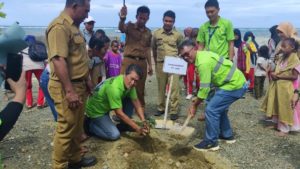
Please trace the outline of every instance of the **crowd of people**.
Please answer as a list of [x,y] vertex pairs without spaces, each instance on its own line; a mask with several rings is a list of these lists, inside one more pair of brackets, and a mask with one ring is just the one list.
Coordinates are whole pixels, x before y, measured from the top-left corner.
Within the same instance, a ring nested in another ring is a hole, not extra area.
[[[22,106],[25,102],[27,109],[35,106],[32,96],[32,87],[31,78],[34,73],[39,81],[37,108],[43,108],[49,106],[57,125],[53,142],[52,167],[56,169],[89,167],[97,163],[96,157],[85,157],[86,149],[81,143],[91,136],[113,141],[120,138],[120,132],[127,131],[134,131],[142,135],[147,135],[150,131],[150,126],[145,113],[145,83],[148,75],[153,75],[152,61],[154,61],[158,89],[157,110],[153,115],[158,116],[164,115],[166,105],[165,101],[166,91],[171,90],[170,113],[170,120],[177,120],[179,116],[180,82],[183,81],[187,99],[192,99],[187,115],[194,117],[200,104],[205,105],[205,111],[200,113],[199,120],[205,121],[205,133],[202,141],[192,147],[197,151],[219,150],[218,140],[223,140],[227,143],[234,143],[235,140],[228,115],[229,106],[239,99],[245,97],[246,92],[251,93],[256,100],[263,97],[261,109],[265,114],[263,119],[269,126],[278,130],[278,136],[286,136],[291,131],[300,131],[299,82],[300,60],[297,32],[291,23],[283,22],[270,28],[271,37],[267,44],[258,44],[252,31],[245,32],[243,37],[240,30],[234,28],[230,20],[224,18],[219,15],[220,9],[218,0],[208,0],[204,7],[209,20],[197,28],[186,27],[183,34],[175,28],[176,13],[168,9],[162,16],[162,27],[152,32],[146,25],[150,15],[150,9],[146,6],[139,6],[136,12],[136,21],[125,23],[128,9],[125,5],[120,9],[118,29],[126,35],[125,44],[117,40],[111,40],[102,29],[94,31],[95,19],[88,15],[90,8],[90,0],[67,0],[65,8],[49,25],[46,31],[46,42],[48,57],[46,62],[36,62],[31,60],[26,49],[23,53],[24,57],[23,72],[19,81],[7,80],[16,96],[1,113],[0,134],[1,141],[12,127],[22,110]],[[171,75],[164,72],[163,68],[165,56],[179,57],[188,62],[187,74],[183,77],[173,75],[173,84],[170,90],[168,84]],[[32,36],[27,36],[25,40],[30,45],[36,39]],[[134,111],[142,123],[138,124],[132,118]],[[9,112],[15,112],[14,117],[7,117]],[[83,21],[84,29],[80,31],[80,25]],[[115,116],[110,116],[111,111],[115,112]],[[268,86],[265,86],[267,78]]]

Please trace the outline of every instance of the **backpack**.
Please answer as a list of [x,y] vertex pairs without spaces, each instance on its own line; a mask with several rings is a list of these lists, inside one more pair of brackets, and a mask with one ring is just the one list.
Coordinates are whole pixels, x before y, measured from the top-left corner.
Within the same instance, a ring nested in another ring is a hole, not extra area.
[[44,43],[40,41],[36,41],[29,46],[28,54],[32,61],[42,61],[46,60],[48,56],[47,57],[47,52],[46,47]]

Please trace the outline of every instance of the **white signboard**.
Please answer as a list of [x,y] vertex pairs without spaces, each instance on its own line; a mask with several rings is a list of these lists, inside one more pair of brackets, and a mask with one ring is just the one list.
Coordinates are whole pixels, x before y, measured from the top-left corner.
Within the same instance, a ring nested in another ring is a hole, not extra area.
[[177,57],[167,56],[166,56],[164,60],[163,72],[173,74],[186,75],[187,67],[187,62],[182,59]]

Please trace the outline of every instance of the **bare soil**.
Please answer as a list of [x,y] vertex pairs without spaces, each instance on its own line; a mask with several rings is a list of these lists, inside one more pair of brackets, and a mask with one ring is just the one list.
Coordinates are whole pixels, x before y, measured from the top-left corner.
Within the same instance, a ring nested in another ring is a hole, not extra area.
[[[111,142],[95,138],[91,138],[84,143],[89,149],[88,155],[95,155],[99,161],[97,165],[90,168],[99,169],[181,169],[232,168],[246,168],[244,169],[257,168],[270,169],[277,168],[300,169],[300,139],[299,134],[294,133],[284,138],[280,138],[275,135],[275,130],[265,128],[265,125],[259,119],[264,115],[258,111],[261,100],[255,100],[248,93],[245,99],[241,99],[232,105],[229,114],[237,142],[231,145],[223,143],[219,143],[221,148],[218,152],[201,153],[192,149],[193,145],[201,141],[204,134],[204,122],[198,122],[195,117],[189,125],[196,129],[194,134],[188,138],[170,134],[164,130],[152,129],[150,135],[146,137],[139,136],[134,133],[123,133],[121,139],[117,141]],[[2,167],[9,169],[44,169],[51,168],[51,156],[52,148],[51,144],[55,127],[52,115],[48,107],[43,109],[38,109],[34,108],[29,110],[25,108],[15,126],[7,136],[0,144],[0,151],[2,160]],[[151,115],[156,111],[157,92],[157,85],[155,75],[147,79],[146,94],[146,99],[147,103],[146,112]],[[180,117],[177,121],[183,123],[186,117],[186,111],[190,101],[185,100],[185,94],[182,90],[180,101],[180,109],[178,110]],[[8,103],[2,99],[4,93],[0,93],[0,97],[1,101],[0,108],[2,108]],[[34,89],[38,83],[35,81]],[[36,89],[34,94],[36,97]],[[199,112],[204,111],[200,109]]]

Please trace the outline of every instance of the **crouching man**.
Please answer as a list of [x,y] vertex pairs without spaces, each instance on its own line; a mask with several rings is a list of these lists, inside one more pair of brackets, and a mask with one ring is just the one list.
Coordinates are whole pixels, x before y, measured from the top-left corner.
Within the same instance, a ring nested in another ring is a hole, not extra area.
[[191,105],[189,109],[189,112],[192,117],[195,115],[198,105],[208,97],[211,85],[215,86],[217,89],[214,95],[209,101],[205,110],[205,137],[200,143],[194,146],[194,149],[201,151],[214,150],[219,150],[218,139],[224,140],[227,143],[234,143],[235,141],[228,116],[228,112],[230,105],[243,96],[247,88],[246,80],[242,72],[238,70],[232,62],[222,57],[215,53],[207,51],[197,51],[194,41],[189,40],[185,40],[179,47],[180,56],[189,63],[194,63],[199,73],[200,82],[200,87],[196,98]]
[[[86,113],[88,117],[87,123],[86,125],[90,133],[100,138],[108,140],[115,140],[119,139],[120,135],[120,131],[128,130],[132,130],[142,135],[147,135],[149,132],[149,126],[145,120],[143,109],[138,99],[135,86],[142,76],[143,73],[141,68],[136,65],[132,64],[127,67],[125,74],[110,78],[104,81],[97,85],[93,92],[93,94],[88,100],[86,106]],[[117,126],[113,123],[108,113],[113,110],[117,116],[122,121]],[[143,123],[143,126],[141,127],[134,122],[131,118],[133,113],[133,108],[135,108],[137,114],[140,119]]]

